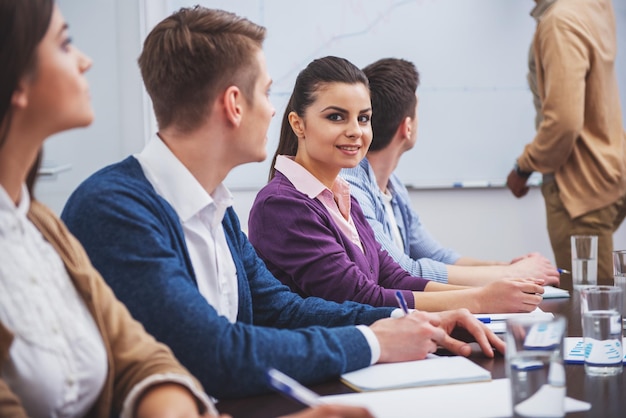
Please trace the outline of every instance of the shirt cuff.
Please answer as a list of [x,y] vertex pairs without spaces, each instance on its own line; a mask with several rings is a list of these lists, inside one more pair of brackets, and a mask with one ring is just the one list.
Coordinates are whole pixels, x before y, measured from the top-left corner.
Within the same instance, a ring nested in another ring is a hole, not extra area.
[[375,334],[368,326],[362,325],[357,325],[356,328],[362,333],[366,340],[370,348],[371,354],[371,365],[375,364],[380,358],[381,351],[379,342]]
[[[151,386],[162,383],[176,383],[187,388],[205,408],[205,411],[212,415],[219,415],[213,403],[206,393],[203,392],[197,387],[189,376],[172,373],[165,373],[163,374],[154,374],[142,380],[133,387],[127,396],[124,402],[120,418],[132,418],[135,411],[137,399]],[[370,331],[373,336],[373,331]]]
[[[403,309],[397,308],[391,312],[390,318],[400,318],[404,316],[405,316]],[[409,314],[417,309],[413,309],[409,308]]]

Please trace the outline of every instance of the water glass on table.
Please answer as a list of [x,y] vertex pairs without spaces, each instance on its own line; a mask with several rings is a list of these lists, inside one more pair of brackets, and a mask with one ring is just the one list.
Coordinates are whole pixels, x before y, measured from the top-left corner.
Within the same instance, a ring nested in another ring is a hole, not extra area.
[[580,289],[589,286],[593,286],[597,285],[597,268],[598,238],[596,235],[571,235],[572,280],[574,289]]
[[[613,253],[613,261],[614,281],[614,285],[620,287],[622,290],[623,305],[623,309],[626,310],[626,250],[614,250]],[[626,328],[626,312],[622,311],[622,322],[623,328]]]
[[510,381],[512,406],[515,417],[560,417],[564,415],[564,405],[566,389],[565,374],[563,363],[563,341],[566,330],[567,322],[565,318],[560,315],[553,318],[512,318],[507,320],[506,327],[506,371]]
[[596,286],[582,289],[580,298],[585,361],[585,370],[588,375],[597,376],[607,376],[622,373],[623,367],[622,324],[622,310],[623,301],[621,288],[614,286]]

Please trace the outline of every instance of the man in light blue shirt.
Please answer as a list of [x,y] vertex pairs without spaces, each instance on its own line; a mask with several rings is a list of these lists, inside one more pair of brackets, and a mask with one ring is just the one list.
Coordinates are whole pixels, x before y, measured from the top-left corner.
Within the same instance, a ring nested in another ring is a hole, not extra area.
[[373,113],[372,120],[373,140],[366,158],[355,168],[342,170],[341,175],[352,185],[351,193],[356,198],[375,233],[376,238],[384,249],[406,270],[411,274],[440,282],[461,285],[481,285],[507,277],[531,277],[544,279],[544,284],[559,285],[559,273],[549,260],[535,252],[508,262],[486,261],[462,256],[453,250],[442,246],[429,233],[421,222],[418,215],[411,207],[408,191],[394,172],[402,155],[414,146],[417,136],[417,107],[418,99],[415,93],[419,82],[419,75],[414,65],[406,60],[389,58],[380,60],[362,69],[369,78]]

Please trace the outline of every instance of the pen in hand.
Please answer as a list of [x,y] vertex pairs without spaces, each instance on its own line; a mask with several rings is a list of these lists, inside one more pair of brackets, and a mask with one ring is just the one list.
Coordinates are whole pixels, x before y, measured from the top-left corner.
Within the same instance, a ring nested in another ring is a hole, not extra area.
[[403,296],[402,292],[399,290],[397,290],[395,295],[398,302],[399,306],[403,311],[405,316],[409,314],[408,306],[407,305],[406,301]]
[[311,407],[323,404],[318,394],[303,386],[295,380],[276,369],[271,368],[267,370],[266,375],[272,388],[285,395],[307,406]]
[[557,270],[559,273],[560,274],[571,274],[571,272],[565,269],[559,268],[557,268]]

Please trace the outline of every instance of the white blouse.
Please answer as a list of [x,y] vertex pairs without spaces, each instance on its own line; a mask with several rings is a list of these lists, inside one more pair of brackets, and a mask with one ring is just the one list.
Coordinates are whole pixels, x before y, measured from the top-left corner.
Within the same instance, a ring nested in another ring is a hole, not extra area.
[[84,416],[91,408],[102,390],[107,374],[107,357],[102,338],[90,313],[75,288],[60,257],[26,216],[30,205],[30,200],[27,190],[23,186],[21,203],[16,207],[0,185],[0,322],[16,335],[10,349],[8,361],[0,368],[0,375],[22,402],[30,417],[71,417]]

